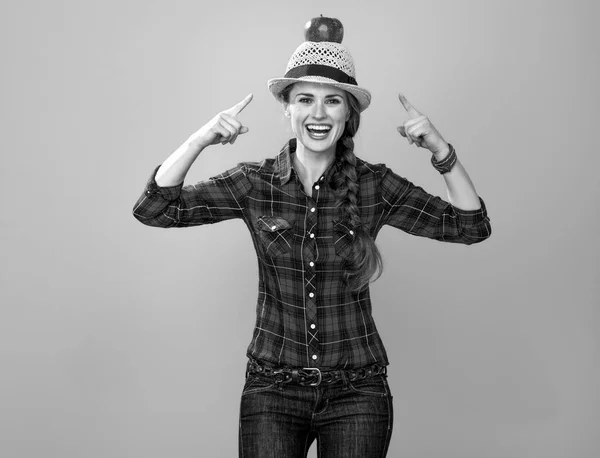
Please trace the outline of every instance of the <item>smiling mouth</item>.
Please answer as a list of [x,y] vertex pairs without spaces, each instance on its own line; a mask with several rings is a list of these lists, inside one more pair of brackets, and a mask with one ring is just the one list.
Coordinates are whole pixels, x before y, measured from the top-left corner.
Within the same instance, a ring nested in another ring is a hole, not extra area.
[[308,124],[306,127],[310,137],[316,139],[323,139],[327,137],[332,128],[330,125],[312,124]]

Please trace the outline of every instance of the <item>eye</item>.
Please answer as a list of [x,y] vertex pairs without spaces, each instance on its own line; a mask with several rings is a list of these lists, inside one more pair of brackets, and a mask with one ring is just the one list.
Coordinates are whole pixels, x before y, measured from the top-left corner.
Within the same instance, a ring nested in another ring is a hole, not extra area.
[[298,103],[311,103],[312,101],[312,99],[306,97],[302,97],[298,99]]
[[340,104],[343,102],[339,99],[335,98],[332,98],[327,100],[327,103],[334,104]]

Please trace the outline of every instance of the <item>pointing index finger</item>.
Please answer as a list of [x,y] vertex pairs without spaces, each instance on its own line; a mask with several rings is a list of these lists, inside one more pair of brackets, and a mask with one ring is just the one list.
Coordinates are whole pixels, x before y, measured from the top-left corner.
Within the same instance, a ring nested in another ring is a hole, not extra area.
[[228,110],[226,111],[230,114],[234,116],[238,114],[249,104],[253,97],[252,93],[248,94],[243,100],[239,102]]
[[406,98],[403,94],[399,93],[398,97],[403,106],[407,112],[412,118],[417,118],[415,117],[421,116],[421,114]]

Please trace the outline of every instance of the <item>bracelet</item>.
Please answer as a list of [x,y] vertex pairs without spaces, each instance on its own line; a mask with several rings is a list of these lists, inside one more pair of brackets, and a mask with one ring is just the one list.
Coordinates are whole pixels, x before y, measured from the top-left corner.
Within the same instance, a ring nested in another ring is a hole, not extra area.
[[435,156],[432,154],[431,162],[433,166],[440,174],[444,174],[450,172],[456,163],[457,159],[456,151],[452,145],[448,143],[450,150],[449,154],[445,158],[439,162],[435,160]]

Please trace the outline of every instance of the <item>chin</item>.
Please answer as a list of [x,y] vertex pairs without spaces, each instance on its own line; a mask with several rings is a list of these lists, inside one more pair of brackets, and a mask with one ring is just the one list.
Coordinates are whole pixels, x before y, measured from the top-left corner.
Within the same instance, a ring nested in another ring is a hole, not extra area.
[[328,139],[316,140],[309,137],[307,138],[304,136],[298,136],[297,139],[304,147],[306,150],[311,151],[315,153],[329,153],[332,149],[335,154],[336,145],[339,140],[339,137],[335,139]]

